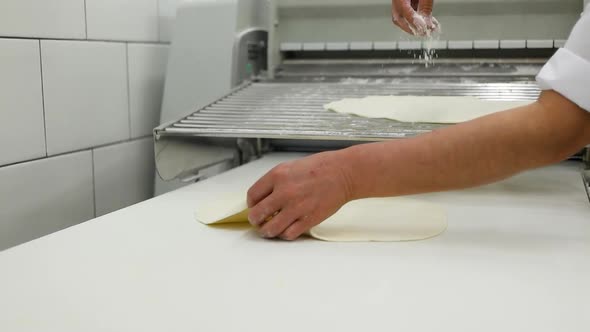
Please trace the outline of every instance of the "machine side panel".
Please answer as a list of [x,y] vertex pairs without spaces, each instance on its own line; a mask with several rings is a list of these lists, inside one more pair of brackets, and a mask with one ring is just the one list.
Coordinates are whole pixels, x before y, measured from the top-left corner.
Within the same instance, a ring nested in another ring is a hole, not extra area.
[[[160,123],[176,120],[210,103],[227,93],[232,87],[233,53],[237,28],[238,0],[202,0],[197,2],[187,2],[179,7],[174,28],[168,63]],[[173,175],[166,173],[165,178],[170,180],[197,166],[213,164],[224,160],[226,154],[232,154],[226,149],[220,149],[219,155],[206,148],[204,152],[198,148],[184,152],[195,156],[182,156],[182,149],[177,149],[175,145],[155,144],[160,158],[165,155],[172,158],[165,163],[167,167],[162,167],[162,162],[158,162],[159,168],[178,172]],[[156,174],[155,186],[156,196],[186,185],[178,181],[164,183]]]
[[229,91],[231,84],[234,41],[237,27],[237,0],[206,0],[208,1],[191,2],[184,4],[178,11],[169,58],[165,88],[162,108],[161,123],[175,120],[188,114],[193,111],[206,105]]

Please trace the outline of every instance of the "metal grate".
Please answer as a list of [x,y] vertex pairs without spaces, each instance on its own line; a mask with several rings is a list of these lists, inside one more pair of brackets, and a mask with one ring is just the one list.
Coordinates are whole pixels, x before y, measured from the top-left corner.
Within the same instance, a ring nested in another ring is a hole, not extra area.
[[325,111],[322,105],[339,99],[379,95],[473,96],[488,100],[535,100],[540,93],[539,88],[533,83],[421,83],[394,84],[375,81],[344,80],[338,83],[282,83],[268,82],[248,84],[237,89],[225,97],[179,121],[163,129],[158,134],[165,135],[224,137],[237,137],[304,139],[355,140],[362,141],[409,137],[438,128],[442,125],[404,123],[382,119],[369,119]]

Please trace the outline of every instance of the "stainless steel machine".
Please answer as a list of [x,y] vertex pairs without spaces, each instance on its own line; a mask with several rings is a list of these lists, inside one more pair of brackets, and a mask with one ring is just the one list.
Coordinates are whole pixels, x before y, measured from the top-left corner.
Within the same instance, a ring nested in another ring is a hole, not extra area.
[[[244,225],[207,227],[195,221],[194,214],[198,202],[230,192],[245,192],[254,181],[278,164],[299,158],[306,154],[268,151],[314,151],[332,149],[362,142],[409,137],[437,127],[358,118],[324,112],[321,104],[344,97],[385,94],[470,95],[488,99],[533,100],[539,92],[533,76],[564,38],[581,11],[580,0],[437,0],[437,15],[445,30],[439,41],[426,44],[437,49],[438,59],[427,67],[422,59],[424,41],[404,36],[390,25],[388,0],[289,0],[276,3],[267,1],[201,0],[181,7],[172,44],[163,109],[164,124],[154,131],[159,175],[172,182],[158,182],[160,194],[183,181],[189,183],[223,172],[213,177],[0,253],[0,331],[247,331],[408,331],[494,332],[499,331],[590,332],[590,229],[589,208],[579,177],[580,160],[530,171],[495,184],[467,190],[421,195],[417,199],[445,206],[449,227],[443,235],[424,241],[396,243],[334,243],[304,239],[294,242],[264,240]],[[576,157],[589,162],[589,153]]]
[[[322,106],[326,103],[348,97],[375,95],[435,95],[472,96],[493,100],[534,100],[540,92],[534,78],[547,59],[562,45],[583,8],[582,0],[469,0],[437,0],[436,14],[444,30],[437,38],[423,39],[406,36],[391,25],[389,0],[313,0],[225,0],[189,2],[179,9],[170,56],[163,107],[162,125],[154,131],[157,169],[162,180],[188,183],[248,162],[270,151],[317,151],[339,148],[363,142],[411,137],[437,128],[435,124],[411,124],[379,119],[368,119],[326,112]],[[167,186],[157,180],[157,193],[165,192]],[[588,165],[588,152],[582,152],[578,157],[584,157]],[[586,187],[590,177],[586,172]]]

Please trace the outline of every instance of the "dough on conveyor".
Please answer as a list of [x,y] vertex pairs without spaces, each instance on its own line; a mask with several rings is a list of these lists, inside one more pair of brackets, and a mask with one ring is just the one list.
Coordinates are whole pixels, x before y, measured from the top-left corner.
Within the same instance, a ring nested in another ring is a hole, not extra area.
[[324,105],[324,109],[339,113],[355,115],[370,118],[384,118],[402,122],[421,123],[431,123],[450,124],[463,122],[494,113],[529,104],[532,101],[490,101],[468,96],[371,96],[363,98],[347,98]]
[[[339,242],[379,242],[410,241],[427,239],[439,235],[447,229],[447,218],[445,209],[438,205],[420,200],[405,198],[372,198],[349,202],[336,213],[321,224],[311,229],[309,235],[319,240]],[[248,211],[244,194],[228,194],[208,202],[201,202],[195,213],[196,220],[206,225],[226,223],[247,223]]]

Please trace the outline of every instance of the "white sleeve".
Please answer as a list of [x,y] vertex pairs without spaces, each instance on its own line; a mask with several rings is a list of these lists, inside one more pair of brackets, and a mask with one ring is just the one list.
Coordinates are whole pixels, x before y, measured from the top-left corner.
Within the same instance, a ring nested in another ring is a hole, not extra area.
[[590,4],[585,11],[581,18],[575,26],[564,48],[559,49],[543,68],[537,77],[537,81],[542,90],[554,90],[589,112],[590,110]]

